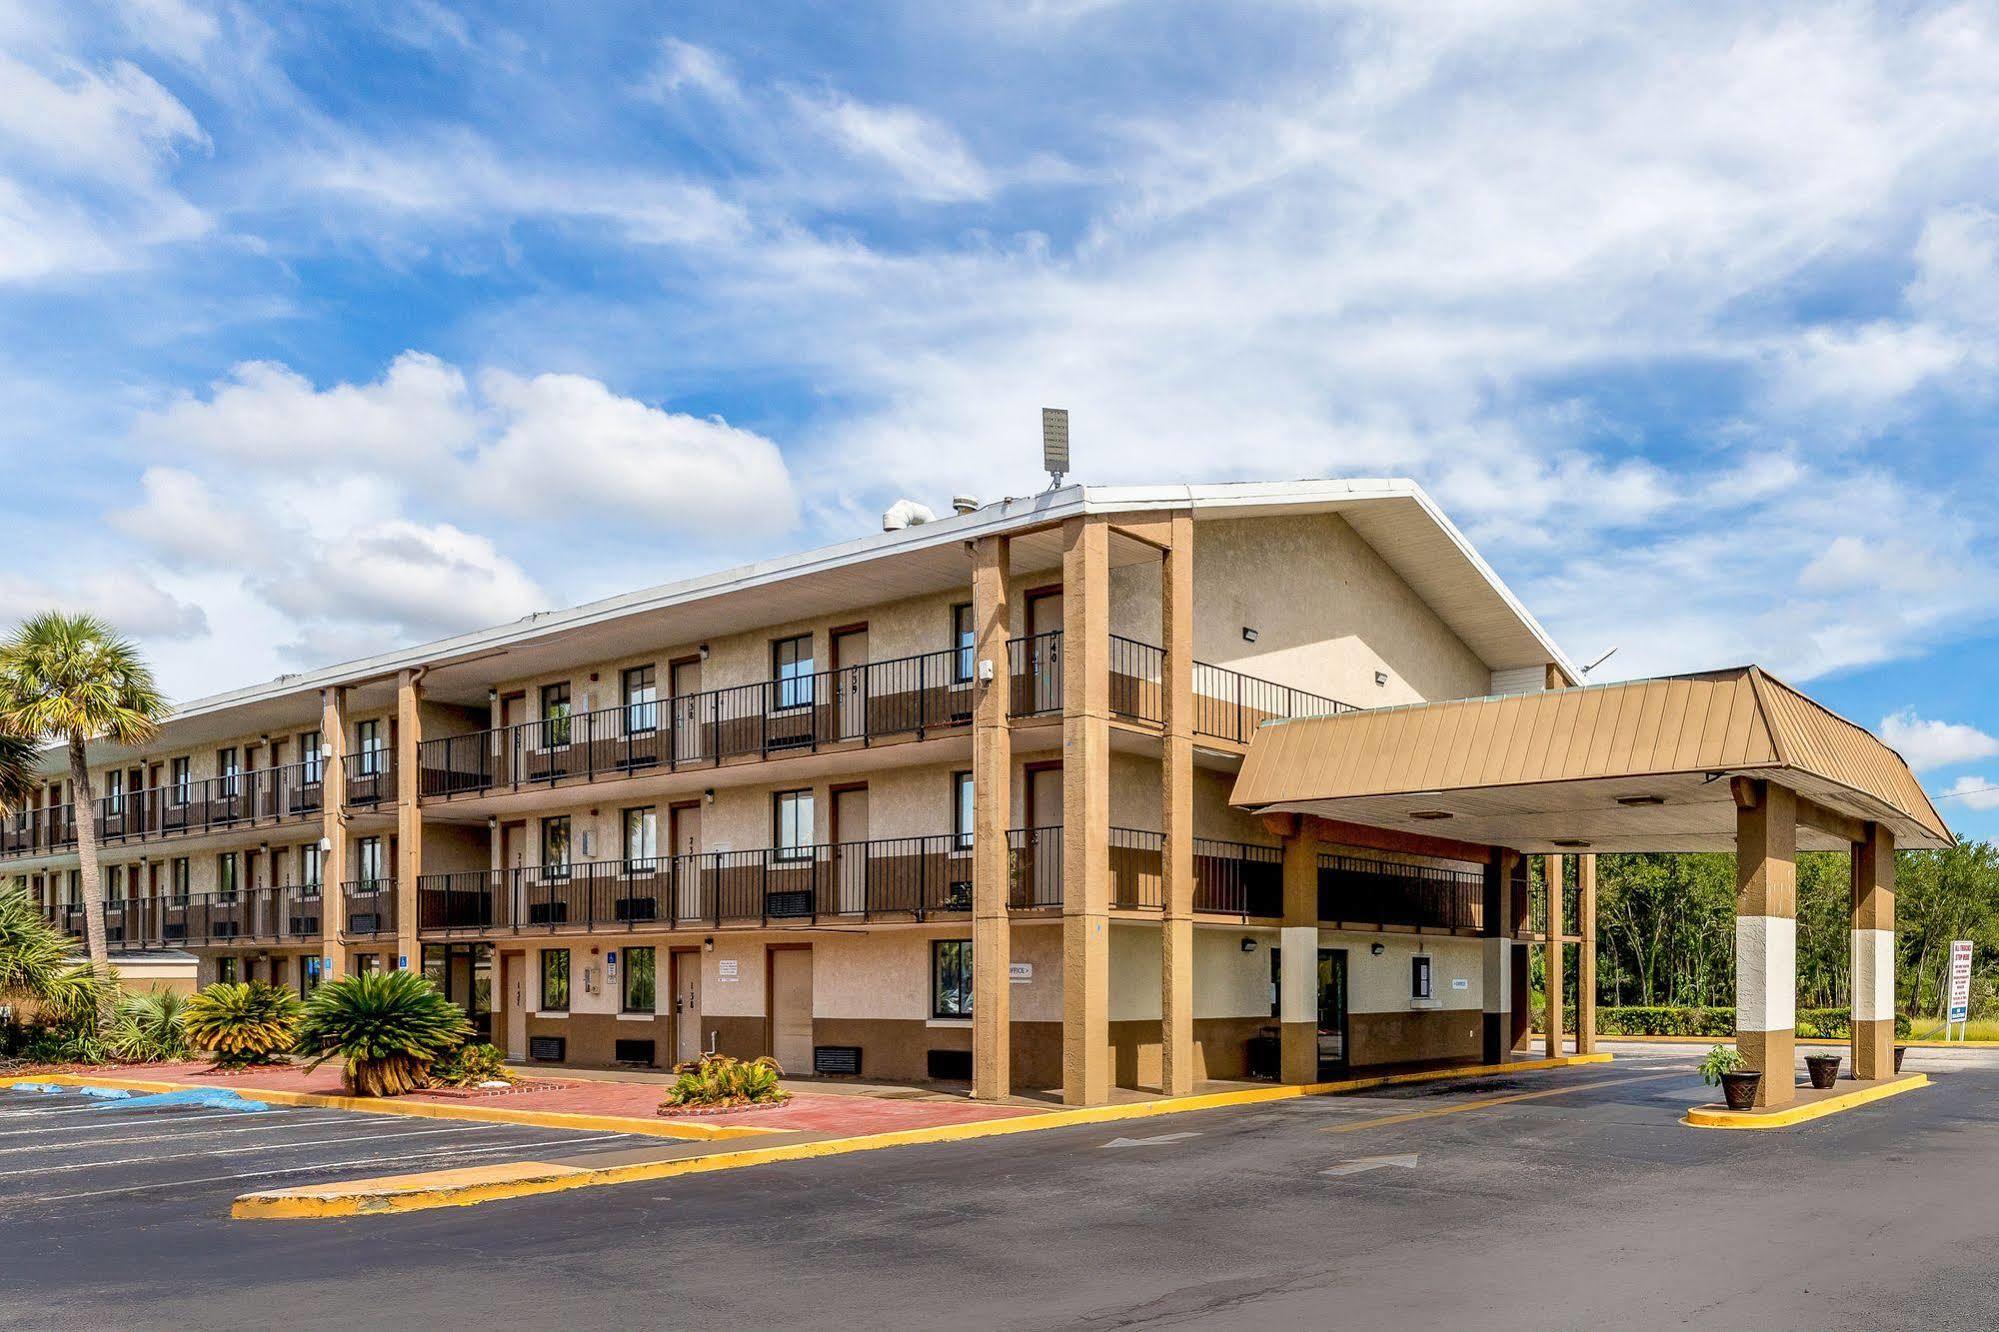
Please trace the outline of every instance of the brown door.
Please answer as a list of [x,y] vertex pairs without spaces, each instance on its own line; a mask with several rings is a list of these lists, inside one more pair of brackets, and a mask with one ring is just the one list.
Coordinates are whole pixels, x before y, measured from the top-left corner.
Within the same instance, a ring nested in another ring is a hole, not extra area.
[[1056,636],[1063,627],[1063,596],[1059,589],[1030,595],[1027,605],[1026,630],[1028,635],[1024,711],[1031,713],[1059,711],[1062,705],[1060,664],[1061,640]]
[[1016,866],[1014,906],[1054,906],[1060,904],[1063,808],[1062,767],[1058,765],[1032,768],[1026,772],[1026,830],[1014,854],[1019,858]]
[[870,905],[868,889],[869,846],[869,793],[865,786],[836,789],[832,794],[831,818],[837,910],[844,914],[864,914]]
[[707,914],[703,909],[701,888],[704,878],[703,872],[701,822],[702,807],[699,803],[689,802],[670,806],[668,814],[668,835],[675,887],[675,916],[677,920],[700,921]]
[[832,635],[831,646],[835,716],[832,740],[863,739],[867,733],[869,634],[866,625],[837,631]]
[[504,1008],[505,1046],[508,1058],[518,1060],[526,1058],[525,985],[525,954],[517,952],[501,953],[501,985],[499,999]]
[[812,950],[808,947],[773,949],[770,954],[770,986],[772,1025],[772,1054],[786,1074],[796,1076],[809,1073],[812,1066],[813,1025],[812,1018]]
[[703,1049],[701,1002],[701,976],[702,954],[694,950],[675,950],[671,955],[671,966],[673,975],[675,1052],[676,1063],[688,1062],[697,1058]]
[[673,762],[678,763],[700,758],[709,751],[704,729],[712,722],[711,710],[700,697],[702,689],[702,663],[698,657],[672,662],[669,667],[669,690],[672,701],[670,705],[674,728]]

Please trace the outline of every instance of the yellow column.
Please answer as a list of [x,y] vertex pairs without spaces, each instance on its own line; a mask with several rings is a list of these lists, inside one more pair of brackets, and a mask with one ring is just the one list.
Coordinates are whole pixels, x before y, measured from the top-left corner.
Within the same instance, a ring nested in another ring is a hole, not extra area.
[[1738,808],[1737,858],[1736,989],[1737,1046],[1751,1068],[1763,1073],[1754,1104],[1761,1106],[1789,1105],[1795,1097],[1796,795],[1786,787],[1739,777],[1732,780]]
[[1011,735],[1008,721],[1009,539],[991,535],[975,543],[973,576],[975,705],[973,719],[973,980],[973,1094],[976,1099],[1001,1100],[1010,1095],[1010,859],[1006,833],[1011,802]]
[[420,672],[405,670],[398,675],[396,766],[395,780],[398,848],[396,869],[397,935],[398,965],[420,970],[422,962],[417,931],[417,893],[422,864],[422,819],[418,801],[419,773],[418,747],[421,739],[420,705],[421,699]]
[[1852,846],[1851,955],[1851,1073],[1856,1079],[1881,1079],[1893,1076],[1895,976],[1895,874],[1893,834],[1872,821],[1865,827],[1865,839]]
[[1593,854],[1578,857],[1579,912],[1578,931],[1580,938],[1578,957],[1578,1020],[1576,1043],[1578,1055],[1593,1053],[1595,1044],[1597,969],[1596,952],[1596,858]]
[[1564,951],[1562,939],[1565,932],[1563,902],[1566,869],[1565,858],[1559,855],[1544,856],[1544,884],[1546,895],[1546,943],[1544,947],[1544,984],[1546,1003],[1545,1038],[1547,1058],[1559,1057],[1563,1052],[1563,1029]]
[[1191,511],[1180,511],[1171,517],[1171,546],[1164,554],[1162,573],[1162,618],[1165,655],[1164,728],[1162,743],[1162,993],[1162,1093],[1169,1096],[1191,1095],[1196,1077],[1193,1032],[1194,957],[1192,920],[1194,897],[1193,748],[1193,525]]
[[1309,823],[1300,817],[1293,832],[1283,843],[1283,913],[1280,941],[1279,1006],[1282,1081],[1288,1084],[1304,1084],[1318,1081],[1318,989],[1317,982],[1319,841],[1309,832]]
[[324,961],[323,980],[334,980],[346,975],[345,931],[347,916],[343,890],[347,879],[348,849],[345,828],[345,776],[346,690],[337,687],[322,690],[321,755],[310,756],[319,763],[322,791],[321,917]]
[[1107,529],[1100,519],[1078,518],[1064,523],[1063,734],[1063,903],[1064,1101],[1070,1105],[1086,1105],[1106,1102],[1110,1093],[1109,1004],[1109,590]]

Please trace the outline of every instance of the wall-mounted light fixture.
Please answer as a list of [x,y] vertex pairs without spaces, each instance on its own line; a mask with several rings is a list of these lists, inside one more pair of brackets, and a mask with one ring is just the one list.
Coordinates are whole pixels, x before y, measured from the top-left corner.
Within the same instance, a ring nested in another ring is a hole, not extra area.
[[1241,951],[1245,953],[1255,953],[1257,946],[1257,941],[1251,937],[1243,937],[1240,942]]
[[489,687],[487,696],[489,704],[496,703],[499,697],[499,692],[496,687]]
[[1256,628],[1248,626],[1243,626],[1241,631],[1243,640],[1248,643],[1254,643],[1258,640],[1259,632]]
[[499,822],[497,816],[489,815],[486,824],[489,832],[496,830]]
[[1388,673],[1384,671],[1378,670],[1374,674],[1374,681],[1378,687],[1385,687],[1389,679]]
[[703,945],[703,950],[707,953],[713,953],[715,946],[715,942],[712,937],[704,938]]
[[1385,946],[1379,942],[1374,942],[1370,948],[1370,954],[1374,956],[1379,956],[1383,954],[1385,950]]
[[716,790],[713,787],[704,789],[703,796],[705,804],[712,806],[715,800]]
[[710,658],[710,646],[706,642],[699,645],[698,652],[700,659],[705,662]]

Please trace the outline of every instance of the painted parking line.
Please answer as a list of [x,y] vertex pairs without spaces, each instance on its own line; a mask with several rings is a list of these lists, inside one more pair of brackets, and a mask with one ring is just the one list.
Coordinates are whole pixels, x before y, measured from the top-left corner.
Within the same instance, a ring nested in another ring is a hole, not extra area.
[[273,1169],[169,1180],[118,1188],[21,1198],[16,1202],[39,1203],[77,1200],[181,1189],[194,1185],[230,1181],[271,1178],[355,1167],[399,1164],[412,1165],[490,1155],[508,1151],[545,1152],[562,1147],[628,1138],[632,1135],[614,1133],[577,1137],[562,1143],[543,1142],[461,1149],[444,1149],[399,1156],[374,1156]]
[[99,1168],[112,1168],[169,1161],[222,1157],[253,1152],[274,1153],[311,1147],[375,1141],[393,1141],[446,1134],[461,1134],[490,1131],[498,1125],[470,1124],[401,1132],[351,1134],[302,1142],[264,1143],[232,1148],[205,1149],[138,1156],[121,1156],[109,1160],[66,1163],[0,1171],[0,1179]]
[[1572,1086],[1528,1092],[1503,1094],[1475,1098],[1463,1102],[1419,1111],[1375,1117],[1355,1122],[1328,1126],[1316,1130],[1325,1133],[1345,1133],[1405,1123],[1519,1102],[1559,1096],[1606,1087],[1687,1077],[1685,1070],[1641,1076],[1596,1080]]
[[[20,1146],[0,1146],[0,1156],[40,1152],[58,1152],[103,1147],[120,1147],[141,1143],[177,1140],[186,1137],[185,1132],[148,1132],[87,1139],[58,1138]],[[198,1130],[203,1137],[249,1133],[263,1133],[320,1128],[339,1121],[335,1119],[313,1119]],[[76,1129],[102,1131],[106,1126],[100,1123],[76,1126]],[[132,1125],[132,1127],[150,1129],[166,1126],[157,1124]],[[233,1114],[218,1117],[241,1118]],[[198,1116],[192,1118],[205,1119],[212,1116]]]
[[[240,1121],[255,1117],[261,1124],[278,1119],[280,1112],[263,1112],[253,1115],[232,1111],[171,1115],[149,1114],[122,1119],[114,1119],[80,1112],[67,1123],[48,1124],[32,1128],[0,1129],[0,1139],[32,1136],[46,1138],[69,1133],[107,1133],[121,1129],[146,1130],[174,1127],[219,1119]],[[335,1112],[306,1119],[284,1119],[287,1124],[341,1122],[343,1116]]]

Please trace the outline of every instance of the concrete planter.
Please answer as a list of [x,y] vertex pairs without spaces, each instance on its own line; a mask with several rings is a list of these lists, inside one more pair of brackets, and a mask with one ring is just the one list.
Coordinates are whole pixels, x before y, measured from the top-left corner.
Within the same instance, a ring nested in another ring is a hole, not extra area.
[[1762,1076],[1760,1072],[1750,1071],[1746,1072],[1728,1072],[1720,1075],[1725,1100],[1729,1109],[1739,1111],[1751,1110]]

